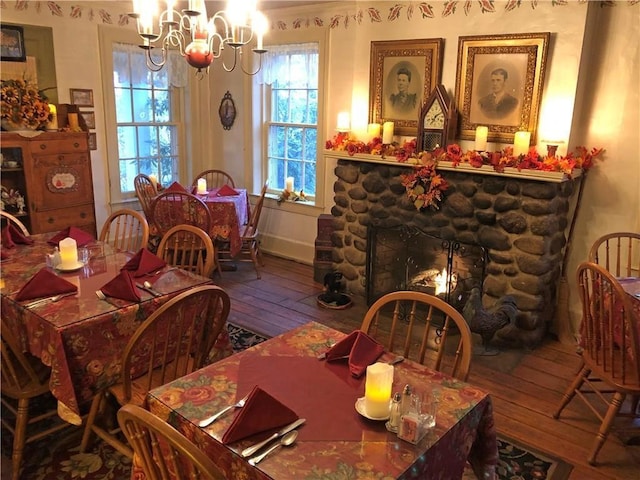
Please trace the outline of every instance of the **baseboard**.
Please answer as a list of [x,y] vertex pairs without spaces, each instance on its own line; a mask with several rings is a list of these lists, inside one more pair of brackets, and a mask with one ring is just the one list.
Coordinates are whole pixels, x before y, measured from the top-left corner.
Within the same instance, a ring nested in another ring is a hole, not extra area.
[[279,257],[292,260],[307,265],[313,265],[313,261],[315,253],[314,246],[282,237],[265,234],[260,235],[260,248],[265,253]]

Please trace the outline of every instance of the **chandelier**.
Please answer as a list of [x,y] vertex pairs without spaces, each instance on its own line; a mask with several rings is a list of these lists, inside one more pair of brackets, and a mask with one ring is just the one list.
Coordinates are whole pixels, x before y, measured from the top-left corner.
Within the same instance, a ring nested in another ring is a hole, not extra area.
[[[230,72],[239,64],[245,74],[254,75],[260,70],[262,63],[262,56],[266,51],[263,47],[263,38],[268,26],[267,19],[257,8],[257,0],[228,0],[227,9],[216,13],[211,18],[207,17],[205,0],[189,0],[187,9],[179,11],[175,9],[176,0],[166,0],[166,10],[159,12],[158,0],[133,0],[133,12],[128,15],[136,19],[138,32],[143,41],[139,48],[145,49],[147,67],[153,71],[161,71],[167,60],[169,50],[176,50],[184,57],[188,64],[197,69],[198,73],[210,66],[214,59],[221,56],[225,47],[231,47],[233,51],[233,62],[230,66],[221,61],[225,71]],[[251,49],[254,54],[258,54],[259,63],[256,71],[246,71],[242,59],[243,49],[253,41],[256,37],[256,47]]]

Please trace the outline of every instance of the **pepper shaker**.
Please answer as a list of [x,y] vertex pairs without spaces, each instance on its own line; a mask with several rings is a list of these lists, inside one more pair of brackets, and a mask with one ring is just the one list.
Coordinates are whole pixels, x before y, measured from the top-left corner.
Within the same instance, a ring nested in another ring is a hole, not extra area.
[[411,404],[412,389],[410,385],[406,384],[403,390],[401,401],[400,412],[401,417],[409,412]]
[[390,412],[390,417],[385,425],[388,431],[395,433],[397,434],[400,423],[401,411],[401,401],[402,397],[400,393],[396,392],[393,397]]

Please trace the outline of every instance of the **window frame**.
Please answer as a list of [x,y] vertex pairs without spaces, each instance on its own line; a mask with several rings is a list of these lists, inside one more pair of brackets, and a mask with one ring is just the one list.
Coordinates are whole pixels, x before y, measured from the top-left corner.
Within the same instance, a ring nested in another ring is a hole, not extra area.
[[[110,205],[126,204],[138,201],[132,184],[131,191],[125,192],[120,191],[120,177],[117,123],[115,107],[115,90],[113,78],[113,44],[118,43],[130,44],[136,46],[140,44],[140,36],[135,32],[118,28],[99,26],[99,36],[100,60],[102,71],[110,74],[102,74],[102,82],[104,99],[105,133],[106,141],[109,201]],[[174,87],[170,89],[171,100],[171,121],[167,125],[176,126],[179,147],[176,152],[177,158],[177,177],[181,178],[185,173],[187,153],[186,148],[187,139],[185,133],[185,93],[183,88]]]

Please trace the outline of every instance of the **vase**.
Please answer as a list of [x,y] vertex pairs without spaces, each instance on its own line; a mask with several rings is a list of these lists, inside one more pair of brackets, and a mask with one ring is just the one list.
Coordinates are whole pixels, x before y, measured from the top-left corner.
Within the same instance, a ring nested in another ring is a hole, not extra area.
[[29,132],[37,130],[38,125],[32,126],[24,124],[17,124],[9,121],[5,119],[1,119],[1,126],[3,130],[11,132],[16,132],[27,131]]

